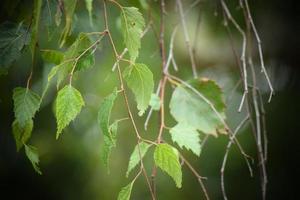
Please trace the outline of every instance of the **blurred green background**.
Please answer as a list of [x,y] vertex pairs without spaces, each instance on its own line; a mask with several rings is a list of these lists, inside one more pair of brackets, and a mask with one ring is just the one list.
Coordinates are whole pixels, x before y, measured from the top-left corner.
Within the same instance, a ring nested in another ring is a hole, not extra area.
[[[14,118],[12,95],[13,87],[25,86],[31,65],[31,56],[28,50],[9,70],[8,75],[0,76],[0,199],[116,199],[120,189],[130,181],[134,174],[133,172],[128,180],[125,176],[129,157],[136,142],[131,125],[127,120],[119,124],[117,148],[113,150],[111,157],[111,170],[109,175],[101,162],[100,153],[102,138],[97,122],[97,112],[100,104],[104,97],[109,94],[118,83],[117,77],[111,70],[114,59],[108,40],[104,39],[96,53],[96,66],[79,74],[74,81],[74,86],[82,92],[86,105],[73,123],[65,130],[59,140],[55,140],[56,124],[52,106],[56,93],[55,84],[52,85],[40,110],[34,119],[35,125],[32,137],[29,143],[37,147],[40,153],[42,177],[35,173],[23,152],[16,153],[15,144],[11,131],[11,125]],[[299,170],[295,163],[299,155],[299,136],[300,86],[298,65],[300,60],[299,52],[299,8],[294,1],[267,0],[263,1],[250,1],[252,12],[263,43],[266,64],[276,91],[272,102],[266,105],[267,128],[269,137],[268,186],[267,199],[297,199],[298,195],[296,188],[292,183]],[[229,125],[234,128],[246,113],[236,113],[242,94],[242,89],[232,90],[239,78],[228,36],[224,27],[219,1],[203,1],[189,12],[187,19],[189,32],[196,50],[197,67],[201,77],[208,77],[217,81],[223,89],[227,106],[227,117]],[[257,169],[257,162],[253,165],[254,177],[250,177],[244,159],[234,145],[230,153],[225,174],[225,183],[229,199],[260,199],[259,171]],[[217,138],[210,137],[199,158],[186,151],[184,153],[202,176],[209,177],[205,182],[211,199],[222,199],[220,180],[220,170],[228,139],[225,135]],[[195,178],[186,167],[183,167],[183,186],[180,190],[176,188],[171,178],[159,171],[157,181],[157,191],[159,199],[203,199],[202,192]],[[94,1],[93,13],[94,25],[90,25],[88,13],[84,1],[78,1],[72,33],[66,44],[71,44],[80,32],[103,31],[102,1]],[[142,47],[138,61],[147,64],[153,73],[156,87],[160,78],[161,63],[157,41],[154,32],[150,30],[142,40]],[[3,0],[1,4],[0,21],[21,22],[28,23],[32,9],[33,1],[12,1]],[[180,70],[175,74],[186,80],[192,78],[189,60],[182,33],[180,29],[175,41],[174,54]],[[40,57],[34,70],[32,89],[40,94],[46,83],[46,77],[52,65],[44,63]],[[120,31],[120,22],[118,9],[109,3],[108,7],[110,28],[120,53],[124,48]],[[58,49],[59,28],[57,33],[53,30],[52,40],[48,40],[47,28],[41,22],[39,49]],[[145,117],[134,116],[138,123],[139,130],[149,139],[155,138],[158,132],[158,113],[154,111],[147,132],[143,128]],[[256,159],[256,148],[250,127],[246,126],[238,136],[246,152]],[[175,1],[166,1],[167,14],[166,19],[166,45],[168,45],[171,32],[178,19],[175,9]],[[135,184],[132,194],[132,199],[151,199],[143,177],[141,176]],[[112,120],[127,117],[122,97],[118,97],[112,113]],[[239,23],[244,22],[236,0],[229,0],[230,8]],[[158,32],[159,8],[159,1],[150,1],[152,8],[152,15]],[[268,90],[263,76],[258,73],[259,85],[262,89],[265,103],[267,101]],[[138,1],[121,1],[122,5],[139,7],[147,21],[147,14]],[[146,156],[146,167],[150,174],[152,165],[152,150]],[[240,35],[231,27],[237,47],[241,44]],[[176,122],[167,114],[167,124],[172,127]],[[137,114],[132,94],[130,95],[131,107]],[[169,100],[172,88],[168,85],[166,99]],[[196,32],[199,15],[201,15],[200,31]],[[185,8],[193,1],[182,1]],[[169,142],[168,133],[164,132],[165,138]],[[198,35],[194,41],[195,31]]]

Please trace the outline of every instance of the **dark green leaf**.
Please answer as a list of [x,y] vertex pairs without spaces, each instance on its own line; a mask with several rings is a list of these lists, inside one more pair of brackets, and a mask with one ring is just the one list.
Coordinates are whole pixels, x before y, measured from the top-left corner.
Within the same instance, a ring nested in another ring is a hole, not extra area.
[[34,169],[37,173],[41,175],[43,173],[40,171],[39,164],[39,157],[38,152],[36,147],[29,145],[25,145],[25,152],[27,157],[30,161],[31,162]]
[[6,69],[16,60],[22,55],[22,51],[25,45],[28,45],[30,41],[30,32],[28,32],[26,28],[21,24],[18,25],[6,22],[6,23],[0,25],[0,69],[5,73],[4,69]]
[[16,144],[17,151],[18,151],[22,148],[23,144],[24,144],[28,141],[31,136],[32,131],[33,127],[33,122],[32,120],[28,120],[25,125],[24,127],[20,126],[17,120],[15,120],[12,125],[12,129],[14,137]]
[[29,89],[18,87],[13,90],[14,110],[16,119],[21,127],[24,127],[28,121],[32,119],[39,108],[40,104],[40,99],[39,95],[38,95]]

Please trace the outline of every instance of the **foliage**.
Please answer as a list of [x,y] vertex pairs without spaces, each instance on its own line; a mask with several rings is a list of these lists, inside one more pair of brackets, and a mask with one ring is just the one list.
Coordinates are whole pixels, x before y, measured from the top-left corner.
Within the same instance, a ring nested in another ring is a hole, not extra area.
[[[14,61],[19,60],[28,44],[30,48],[32,66],[27,81],[26,87],[16,87],[13,91],[13,96],[15,119],[12,124],[12,131],[18,152],[24,145],[25,153],[37,174],[42,174],[39,165],[39,157],[37,148],[28,144],[30,140],[34,126],[35,115],[40,110],[46,94],[50,87],[52,80],[56,78],[56,99],[52,101],[57,125],[56,140],[79,114],[85,105],[89,105],[89,101],[85,101],[81,93],[74,87],[78,76],[83,76],[84,72],[96,65],[95,52],[102,49],[99,44],[103,42],[103,49],[112,49],[112,53],[102,57],[108,59],[113,57],[115,63],[112,71],[116,73],[120,83],[114,86],[113,92],[101,101],[98,113],[98,125],[102,134],[101,158],[106,169],[110,171],[110,159],[113,148],[117,148],[117,131],[124,133],[119,127],[119,122],[126,118],[126,123],[133,127],[133,132],[137,142],[128,160],[127,177],[139,166],[139,170],[129,184],[122,188],[118,195],[118,200],[129,200],[135,182],[139,176],[144,176],[153,200],[157,197],[155,185],[156,172],[158,168],[173,179],[177,188],[181,188],[183,174],[182,165],[186,165],[196,177],[201,186],[206,197],[207,195],[200,176],[184,156],[187,149],[199,158],[202,146],[201,139],[210,135],[217,136],[221,133],[230,135],[228,146],[235,140],[236,131],[232,131],[226,122],[226,107],[221,87],[212,79],[196,77],[190,80],[183,80],[173,74],[169,68],[171,61],[175,71],[177,66],[173,53],[174,39],[178,25],[173,30],[168,50],[166,47],[163,16],[166,14],[162,3],[160,20],[160,33],[156,34],[162,66],[160,76],[152,72],[154,67],[140,61],[141,38],[148,30],[141,10],[135,7],[125,7],[115,0],[103,1],[103,30],[93,32],[82,31],[77,35],[73,31],[78,19],[76,15],[77,0],[60,0],[53,2],[34,0],[31,23],[5,23],[0,26],[0,75],[5,74]],[[32,75],[39,60],[50,65],[50,69],[41,96],[32,90]],[[158,134],[155,139],[142,133],[137,124],[148,112],[145,128],[153,112],[158,110],[159,118]],[[57,29],[61,34],[57,38],[58,47],[51,49],[43,49],[39,48],[42,20],[46,23],[48,34],[47,40],[52,38],[50,33]],[[182,11],[181,1],[175,1],[181,16],[181,22],[192,67],[194,72],[195,61],[186,28],[185,15]],[[124,104],[128,114],[125,118],[112,120],[113,107],[120,102],[116,100],[119,95],[123,96]],[[110,27],[114,25],[114,20],[110,16],[111,10],[106,7],[111,4],[115,5],[120,19],[120,33],[114,33]],[[94,28],[94,10],[93,6],[96,2],[92,0],[85,0],[90,26]],[[143,161],[150,158],[153,171],[151,176],[153,183],[149,182],[148,171]],[[128,90],[132,92],[137,106],[137,114],[132,107],[132,103]],[[237,24],[229,14],[223,1],[221,1],[228,19],[232,20],[233,24]],[[171,121],[172,125],[168,128],[165,116],[169,114],[173,117]],[[150,9],[146,1],[140,1],[142,7],[146,10]],[[146,23],[155,30],[153,23],[155,17]],[[114,40],[117,34],[122,35],[122,41]],[[154,89],[157,78],[161,78],[157,83],[158,87],[155,94]],[[165,129],[169,131],[170,141],[165,135]],[[240,150],[247,160],[244,152],[236,141]],[[260,112],[254,103],[255,112]],[[123,53],[119,52],[120,47],[124,48]],[[249,93],[246,89],[243,98]],[[57,8],[53,16],[53,7]],[[45,13],[49,8],[48,17]],[[136,114],[141,118],[135,119]],[[154,152],[152,157],[151,151],[151,147]],[[256,126],[260,127],[260,120]],[[126,60],[127,50],[129,55]],[[168,59],[165,55],[169,52]],[[236,27],[240,32],[240,26]],[[170,94],[170,99],[166,98]]]

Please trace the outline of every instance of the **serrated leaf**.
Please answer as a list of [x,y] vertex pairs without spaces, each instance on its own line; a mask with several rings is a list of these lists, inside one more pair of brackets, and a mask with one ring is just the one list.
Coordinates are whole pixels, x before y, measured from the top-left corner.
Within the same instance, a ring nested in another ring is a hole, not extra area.
[[84,105],[84,101],[79,91],[71,86],[72,85],[68,85],[59,91],[56,100],[56,104],[55,108],[57,125],[57,130],[56,139],[58,138],[62,131],[71,121],[75,119],[78,114],[80,113],[81,109]]
[[38,152],[36,147],[29,145],[25,145],[25,152],[27,157],[30,161],[34,169],[37,173],[41,175],[42,173],[39,167],[39,157]]
[[104,144],[102,148],[101,155],[102,160],[104,165],[107,169],[108,173],[110,172],[109,167],[110,153],[111,155],[112,148],[116,147],[117,133],[118,123],[117,121],[110,125],[109,130],[109,136],[104,135],[103,137],[104,141]]
[[41,51],[42,57],[46,62],[53,63],[57,65],[61,63],[63,59],[64,55],[62,52],[54,50],[43,50]]
[[118,198],[118,200],[130,200],[131,193],[134,182],[132,180],[132,182],[127,185],[128,186],[123,187],[119,193]]
[[0,68],[2,72],[5,72],[10,65],[22,55],[22,51],[24,47],[24,46],[28,45],[30,41],[30,37],[31,33],[26,30],[26,28],[20,23],[19,25],[11,23],[6,22],[0,25]]
[[199,134],[196,129],[192,127],[187,124],[183,123],[180,123],[178,124],[172,128],[170,130],[172,140],[178,144],[180,148],[181,148],[185,147],[187,150],[191,150],[192,152],[198,156],[200,156],[200,152],[201,150]]
[[211,134],[217,137],[217,129],[224,127],[222,122],[219,116],[222,116],[225,120],[225,105],[223,99],[223,95],[221,90],[219,86],[213,81],[205,79],[206,80],[197,80],[191,83],[191,84],[197,92],[206,98],[215,108],[218,114],[214,111],[210,105],[194,91],[181,85],[176,88],[173,93],[171,98],[170,105],[170,111],[172,115],[178,123],[184,123],[206,134]]
[[98,122],[103,135],[104,141],[104,145],[102,149],[102,158],[105,168],[106,166],[109,173],[109,159],[111,151],[112,148],[115,147],[117,130],[117,122],[114,122],[110,127],[109,123],[111,111],[113,107],[115,99],[116,99],[117,95],[117,89],[115,88],[112,94],[111,94],[104,99],[100,106],[98,113]]
[[24,143],[25,144],[28,141],[31,136],[32,131],[33,127],[33,122],[31,119],[27,121],[24,127],[20,126],[17,120],[14,121],[12,125],[12,130],[14,138],[16,143],[16,148],[18,152],[22,147]]
[[65,19],[65,26],[62,32],[60,40],[60,47],[62,47],[65,43],[67,38],[70,34],[72,25],[72,21],[76,6],[77,2],[77,0],[63,0]]
[[132,7],[122,7],[121,18],[121,22],[122,32],[124,39],[125,46],[126,46],[128,50],[131,57],[131,60],[134,61],[138,57],[139,49],[141,45],[141,41],[140,37],[142,32],[142,30],[145,25],[144,19],[142,15],[139,11],[138,8]]
[[26,125],[27,121],[31,120],[34,116],[40,105],[40,99],[39,95],[38,95],[29,89],[18,87],[13,90],[14,110],[15,115],[16,119],[21,127],[23,127]]
[[124,78],[126,81],[128,86],[132,91],[134,93],[137,104],[137,107],[139,111],[139,116],[143,115],[149,104],[149,103],[154,86],[153,78],[153,74],[152,73],[145,64],[138,63],[129,66],[124,70],[123,74]]
[[[136,146],[130,157],[130,159],[128,167],[126,174],[126,177],[128,177],[129,173],[135,168],[143,157],[144,157],[148,150],[151,145],[144,142],[140,142],[142,143],[139,143],[139,149],[137,145]],[[140,159],[140,156],[141,154],[141,158]],[[139,150],[140,147],[140,152]]]
[[173,147],[167,144],[160,144],[156,146],[154,153],[154,158],[155,164],[173,178],[178,188],[181,188],[182,179],[182,175],[181,166],[179,162],[179,154],[177,150]]
[[152,109],[157,111],[160,110],[160,97],[154,93],[152,95],[151,93],[151,98],[149,104],[152,108]]
[[87,11],[88,9],[89,16],[90,24],[93,25],[93,21],[92,14],[93,5],[91,4],[93,4],[93,0],[85,0]]

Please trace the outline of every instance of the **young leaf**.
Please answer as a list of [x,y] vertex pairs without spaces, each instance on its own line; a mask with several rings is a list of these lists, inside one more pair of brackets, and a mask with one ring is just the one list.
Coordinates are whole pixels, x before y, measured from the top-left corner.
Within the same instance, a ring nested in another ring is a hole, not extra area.
[[77,0],[63,0],[64,4],[65,18],[65,26],[62,32],[60,40],[60,46],[61,48],[64,44],[67,38],[67,36],[69,36],[71,31],[72,21],[76,6],[77,2]]
[[154,110],[158,111],[160,108],[160,97],[154,93],[152,95],[151,93],[151,98],[149,104],[152,108]]
[[133,7],[122,7],[121,20],[122,33],[124,38],[125,45],[127,48],[131,57],[131,60],[134,61],[138,56],[138,52],[141,45],[141,41],[140,37],[142,32],[142,30],[145,25],[145,23],[142,15],[138,10],[137,8]]
[[178,151],[173,147],[167,144],[160,144],[156,146],[154,153],[154,158],[155,164],[172,177],[175,182],[177,187],[181,188],[182,179],[182,175],[181,166],[179,162],[179,160]]
[[31,136],[32,131],[33,127],[33,122],[31,119],[27,121],[24,127],[20,126],[17,120],[14,121],[12,125],[12,130],[13,134],[16,144],[17,151],[18,151],[22,148],[23,144],[25,144]]
[[39,95],[38,95],[29,89],[18,87],[13,90],[14,110],[15,115],[16,119],[21,127],[23,127],[26,125],[27,121],[31,120],[34,116],[40,105],[40,99]]
[[56,104],[55,108],[57,124],[57,131],[56,138],[57,140],[62,131],[71,121],[75,119],[75,118],[80,112],[83,105],[84,107],[84,101],[79,91],[71,86],[72,85],[68,85],[59,91],[56,100]]
[[[170,105],[170,112],[177,122],[187,124],[192,127],[206,134],[211,134],[217,137],[217,129],[224,127],[219,115],[225,119],[225,105],[223,99],[223,95],[221,90],[217,84],[213,81],[209,80],[201,80],[200,83],[197,79],[197,83],[192,83],[192,85],[197,92],[206,98],[211,104],[210,105],[194,91],[181,85],[176,88],[173,93],[171,98]],[[212,109],[211,105],[213,105],[218,113],[218,114]]]
[[101,157],[104,165],[107,169],[108,173],[110,172],[109,169],[109,163],[110,155],[113,147],[114,148],[116,146],[116,142],[117,138],[116,139],[117,133],[118,123],[116,120],[109,128],[109,136],[105,135],[103,136],[104,140],[104,144],[102,148],[102,152]]
[[183,123],[179,123],[170,130],[172,140],[178,144],[180,148],[181,148],[185,147],[187,150],[191,150],[192,152],[198,156],[200,156],[200,150],[201,152],[199,134],[196,129],[192,127],[187,124]]
[[127,185],[128,186],[123,187],[119,193],[118,198],[118,200],[130,200],[131,193],[134,182],[133,180],[132,182]]
[[16,60],[22,55],[22,51],[25,45],[28,45],[30,41],[30,35],[31,35],[22,24],[16,25],[18,24],[9,23],[7,22],[0,25],[0,67],[1,71],[5,71],[12,63],[12,62]]
[[102,149],[102,159],[105,167],[106,167],[108,171],[109,173],[109,159],[111,151],[112,148],[115,147],[117,130],[117,122],[114,122],[110,127],[109,125],[109,121],[112,108],[115,100],[117,96],[117,89],[115,88],[113,93],[106,97],[101,104],[99,109],[98,116],[98,122],[103,135],[104,141],[104,145]]
[[[148,144],[144,142],[143,142],[139,143],[139,147],[136,145],[136,146],[132,154],[131,154],[129,163],[127,173],[126,171],[126,176],[127,178],[132,169],[134,169],[138,164],[143,157],[144,157],[148,150],[151,145]],[[140,151],[139,153],[139,149],[140,148]],[[140,159],[140,154],[141,156],[141,158]]]
[[46,62],[53,63],[57,65],[61,63],[63,59],[64,55],[62,52],[54,50],[43,50],[41,51],[42,57]]
[[143,115],[149,104],[149,103],[154,86],[153,78],[153,74],[152,73],[145,64],[136,63],[136,64],[128,66],[124,71],[123,74],[124,78],[126,81],[128,86],[132,91],[134,93],[137,104],[137,107],[139,111],[139,116]]
[[38,164],[39,166],[39,157],[38,152],[36,147],[29,145],[25,145],[25,152],[27,157],[30,161],[31,162],[34,169],[37,173],[41,175],[43,173],[40,170]]

